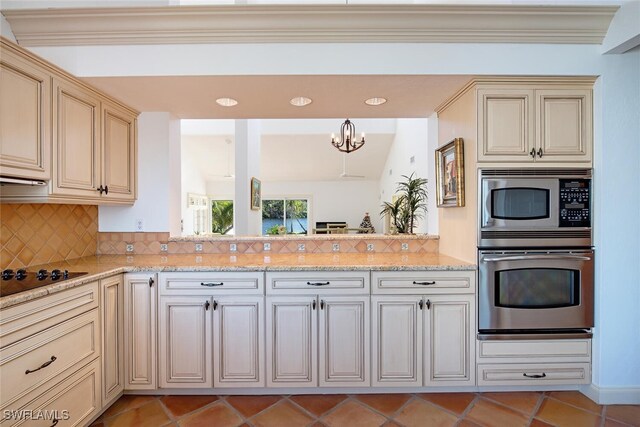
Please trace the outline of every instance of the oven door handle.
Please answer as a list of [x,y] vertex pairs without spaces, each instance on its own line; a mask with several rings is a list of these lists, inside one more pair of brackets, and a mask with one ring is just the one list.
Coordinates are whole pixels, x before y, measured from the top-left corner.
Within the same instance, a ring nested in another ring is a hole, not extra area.
[[511,256],[497,257],[485,258],[480,261],[489,262],[512,261],[529,260],[576,260],[587,261],[591,260],[591,257],[575,255],[523,255],[521,256]]

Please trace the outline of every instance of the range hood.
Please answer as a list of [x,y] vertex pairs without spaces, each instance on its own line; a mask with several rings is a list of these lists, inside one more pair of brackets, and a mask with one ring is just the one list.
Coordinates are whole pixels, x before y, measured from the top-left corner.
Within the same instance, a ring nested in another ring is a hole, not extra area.
[[40,186],[44,186],[48,184],[44,181],[40,180],[26,179],[18,178],[4,177],[0,176],[0,185],[19,185]]

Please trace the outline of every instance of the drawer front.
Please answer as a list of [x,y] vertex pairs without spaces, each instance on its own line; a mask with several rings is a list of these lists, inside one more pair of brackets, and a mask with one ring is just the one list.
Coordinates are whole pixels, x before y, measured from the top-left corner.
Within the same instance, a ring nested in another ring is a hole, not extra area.
[[160,295],[203,295],[214,294],[218,295],[231,294],[264,294],[264,272],[200,272],[196,273],[186,272],[177,272],[175,273],[163,273],[159,274],[159,289]]
[[332,271],[328,272],[324,271],[307,271],[305,272],[267,272],[266,276],[267,286],[267,294],[324,294],[329,293],[333,295],[346,294],[370,294],[370,273],[367,271]]
[[96,281],[71,289],[4,309],[0,310],[0,348],[3,348],[31,335],[38,333],[54,325],[61,323],[78,315],[98,307],[98,282]]
[[463,271],[415,271],[397,272],[389,271],[381,272],[372,272],[373,294],[410,294],[414,295],[427,293],[432,294],[452,294],[475,293],[475,272]]
[[478,365],[478,385],[551,385],[574,384],[590,384],[591,380],[590,363],[542,363],[540,364],[485,364]]
[[2,396],[3,406],[70,368],[87,362],[99,356],[100,351],[99,340],[99,311],[95,309],[89,312],[0,350],[0,392]]
[[591,339],[576,339],[574,340],[534,340],[492,341],[478,341],[478,361],[481,363],[518,363],[543,362],[590,362],[591,358]]
[[[3,412],[4,420],[0,423],[3,427],[25,425],[39,427],[48,427],[54,424],[58,427],[77,426],[85,425],[100,412],[100,367],[99,358],[90,363],[64,379],[57,377],[43,386],[42,389],[52,386],[32,401],[30,396],[25,396],[31,401],[25,405],[14,405]],[[43,419],[26,419],[30,415],[40,415]],[[38,389],[31,394],[38,393]]]

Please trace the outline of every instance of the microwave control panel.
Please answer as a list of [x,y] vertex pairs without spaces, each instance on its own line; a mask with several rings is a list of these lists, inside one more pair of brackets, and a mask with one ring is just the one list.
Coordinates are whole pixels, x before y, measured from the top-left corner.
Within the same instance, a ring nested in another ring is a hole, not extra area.
[[559,227],[591,227],[590,202],[591,188],[591,179],[560,179],[559,198],[559,204],[560,208],[559,223]]

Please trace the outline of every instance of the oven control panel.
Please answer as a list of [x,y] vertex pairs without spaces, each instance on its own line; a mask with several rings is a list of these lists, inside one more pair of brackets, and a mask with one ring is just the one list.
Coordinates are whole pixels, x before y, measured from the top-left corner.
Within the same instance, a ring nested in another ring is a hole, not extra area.
[[559,227],[591,227],[591,208],[590,210],[591,183],[591,179],[559,179],[560,186],[559,191],[559,206],[560,210],[559,215]]

